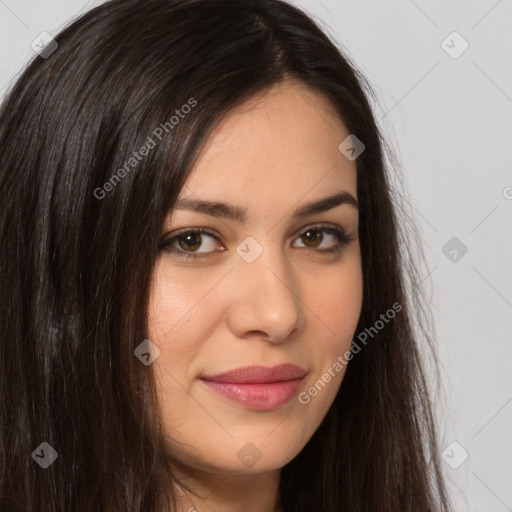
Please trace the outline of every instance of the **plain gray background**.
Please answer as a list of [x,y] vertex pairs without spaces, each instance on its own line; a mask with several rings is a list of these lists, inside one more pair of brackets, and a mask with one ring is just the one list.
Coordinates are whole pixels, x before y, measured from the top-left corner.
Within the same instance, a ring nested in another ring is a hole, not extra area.
[[[292,2],[313,14],[331,36],[341,43],[372,84],[379,101],[373,106],[380,125],[397,154],[406,177],[410,208],[422,233],[428,264],[425,280],[431,290],[447,402],[439,406],[442,456],[455,512],[512,512],[512,320],[512,30],[512,0],[444,1],[397,0],[389,1],[303,0]],[[30,43],[43,31],[56,35],[67,21],[102,1],[66,0],[0,0],[0,98],[34,53]]]

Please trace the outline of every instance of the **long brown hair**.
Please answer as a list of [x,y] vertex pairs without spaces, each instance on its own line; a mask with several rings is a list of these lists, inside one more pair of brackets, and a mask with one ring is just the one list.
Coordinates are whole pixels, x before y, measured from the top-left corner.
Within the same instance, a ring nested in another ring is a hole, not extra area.
[[[326,95],[347,128],[367,146],[357,160],[360,241],[364,283],[363,307],[356,333],[368,330],[396,302],[402,310],[350,361],[342,386],[324,421],[302,451],[282,470],[280,493],[286,512],[435,512],[449,510],[440,467],[434,420],[413,322],[420,312],[406,295],[406,270],[413,285],[419,281],[406,257],[385,161],[385,146],[368,102],[371,87],[350,61],[306,14],[281,0],[111,0],[87,12],[54,37],[59,46],[49,55],[35,57],[5,97],[0,116],[0,326],[3,337],[0,355],[0,509],[12,511],[131,511],[161,512],[175,509],[168,501],[175,478],[171,459],[165,454],[161,420],[151,370],[134,357],[134,350],[147,336],[146,316],[150,278],[158,254],[162,223],[172,207],[207,136],[233,107],[291,77]],[[37,463],[32,452],[46,441],[58,456],[45,470]],[[139,148],[149,148],[141,158]]]

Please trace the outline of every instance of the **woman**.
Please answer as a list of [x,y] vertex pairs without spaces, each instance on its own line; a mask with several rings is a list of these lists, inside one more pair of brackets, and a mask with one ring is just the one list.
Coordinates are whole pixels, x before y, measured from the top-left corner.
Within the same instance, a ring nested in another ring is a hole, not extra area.
[[444,511],[449,509],[441,473],[434,424],[412,319],[422,311],[411,308],[405,289],[406,275],[415,283],[414,267],[405,259],[379,133],[366,96],[367,82],[308,16],[280,0],[112,0],[89,11],[56,36],[56,43],[34,59],[4,100],[0,120],[1,276],[3,345],[1,353],[1,511],[284,511],[289,512]]

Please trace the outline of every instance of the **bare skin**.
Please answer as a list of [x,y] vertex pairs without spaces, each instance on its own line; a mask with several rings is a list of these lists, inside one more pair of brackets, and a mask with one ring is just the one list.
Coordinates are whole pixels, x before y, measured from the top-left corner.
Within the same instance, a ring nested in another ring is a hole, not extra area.
[[[301,84],[287,82],[235,109],[221,122],[202,151],[179,197],[217,201],[247,209],[245,222],[177,208],[167,218],[161,239],[170,240],[183,228],[206,228],[214,234],[182,235],[170,243],[177,252],[162,250],[153,275],[149,313],[150,339],[161,351],[153,363],[169,450],[180,463],[178,472],[199,497],[180,492],[180,512],[281,512],[278,488],[281,469],[301,451],[326,415],[340,387],[345,369],[332,373],[333,362],[350,348],[362,305],[362,274],[358,230],[358,209],[345,202],[325,211],[301,217],[293,216],[296,208],[343,191],[357,200],[356,164],[338,151],[338,145],[350,134],[324,97]],[[236,402],[209,388],[201,377],[253,365],[271,367],[287,363],[295,364],[306,371],[293,397],[281,405],[263,410]],[[332,379],[305,404],[298,399],[300,393],[306,393],[330,367]],[[351,239],[343,244],[324,227],[339,228]],[[207,254],[196,260],[179,257],[178,252]],[[333,254],[320,252],[332,248]],[[259,253],[254,261],[247,260]]]

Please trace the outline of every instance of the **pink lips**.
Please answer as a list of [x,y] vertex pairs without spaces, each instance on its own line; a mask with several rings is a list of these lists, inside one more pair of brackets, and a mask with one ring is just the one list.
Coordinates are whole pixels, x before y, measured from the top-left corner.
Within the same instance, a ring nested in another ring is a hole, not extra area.
[[264,411],[273,410],[288,402],[295,394],[306,372],[298,366],[290,364],[285,364],[273,367],[254,366],[238,368],[218,375],[201,377],[201,379],[209,388],[236,403],[252,410]]

